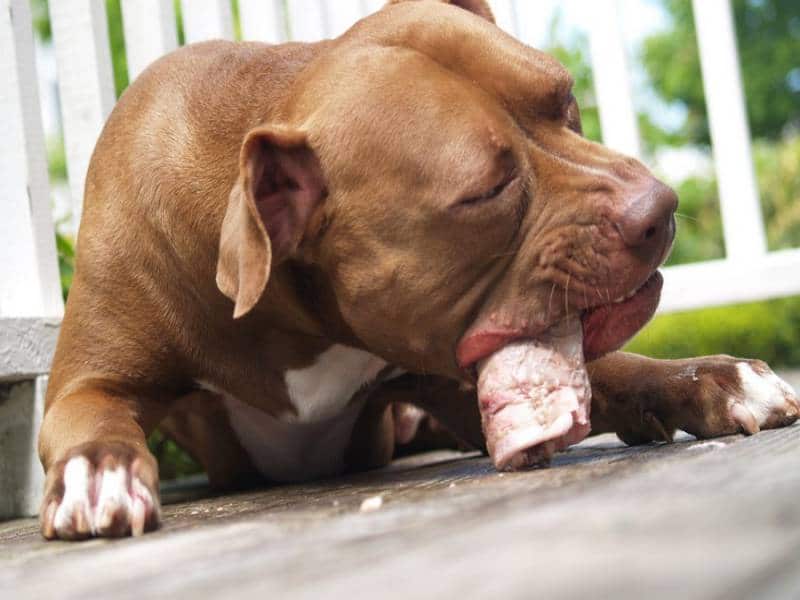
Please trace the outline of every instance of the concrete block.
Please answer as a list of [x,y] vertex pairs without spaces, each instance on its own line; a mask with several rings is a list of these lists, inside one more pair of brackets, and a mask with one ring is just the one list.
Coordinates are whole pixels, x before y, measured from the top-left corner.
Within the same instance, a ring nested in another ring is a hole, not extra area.
[[49,371],[59,331],[60,321],[56,319],[42,318],[0,318],[0,382],[14,382],[34,379],[38,375],[44,374]]
[[47,376],[38,376],[33,379],[16,383],[0,385],[0,520],[34,515],[38,512],[44,481],[44,475],[37,453],[37,439],[42,419],[47,381]]

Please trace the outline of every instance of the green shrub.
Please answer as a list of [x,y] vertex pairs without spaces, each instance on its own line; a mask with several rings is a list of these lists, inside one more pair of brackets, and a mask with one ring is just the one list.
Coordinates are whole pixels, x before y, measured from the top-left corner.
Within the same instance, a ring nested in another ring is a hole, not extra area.
[[186,476],[202,472],[201,466],[185,451],[172,440],[164,436],[160,430],[156,429],[148,438],[148,446],[150,450],[157,459],[159,466],[159,475],[162,480],[168,480]]
[[73,277],[75,256],[73,241],[68,237],[58,232],[56,234],[56,244],[60,275],[60,280],[63,298],[66,301]]
[[753,152],[767,231],[768,243],[770,250],[789,248],[800,246],[800,135],[794,135],[786,138],[778,143],[761,142],[754,144]]
[[626,350],[657,358],[679,358],[720,353],[765,360],[773,366],[782,367],[800,365],[800,296],[784,299],[714,308],[658,316],[627,345]]

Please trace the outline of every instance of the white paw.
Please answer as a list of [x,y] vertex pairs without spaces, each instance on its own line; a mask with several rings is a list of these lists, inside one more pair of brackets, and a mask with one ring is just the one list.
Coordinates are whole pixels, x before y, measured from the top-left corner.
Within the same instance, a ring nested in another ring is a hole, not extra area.
[[731,417],[748,433],[756,433],[761,429],[788,425],[800,416],[800,403],[793,388],[762,363],[751,363],[742,361],[736,365],[740,381],[741,396],[730,398]]
[[137,476],[132,476],[130,467],[101,465],[96,471],[88,459],[82,456],[77,456],[70,459],[64,468],[63,479],[64,491],[60,502],[52,501],[47,507],[44,515],[45,531],[49,527],[56,538],[73,539],[97,536],[107,536],[116,537],[130,534],[136,536],[143,533],[148,522],[159,519],[159,506],[150,491]]

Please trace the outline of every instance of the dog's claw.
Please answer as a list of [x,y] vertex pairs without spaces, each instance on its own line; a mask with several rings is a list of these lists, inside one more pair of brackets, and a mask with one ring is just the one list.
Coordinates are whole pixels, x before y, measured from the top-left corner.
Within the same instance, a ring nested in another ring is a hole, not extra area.
[[143,535],[145,529],[146,515],[146,507],[143,501],[138,497],[134,499],[131,513],[131,532],[132,536],[137,537]]
[[[112,447],[87,448],[85,454],[75,454],[53,468],[62,469],[58,477],[51,475],[50,490],[46,496],[42,511],[41,526],[42,535],[48,539],[57,538],[75,540],[90,537],[118,537],[128,535],[138,536],[149,530],[157,527],[160,519],[157,488],[152,482],[157,479],[154,474],[154,464],[126,455],[125,449]],[[103,460],[97,460],[97,455],[104,456]]]
[[50,502],[43,513],[41,527],[43,536],[47,539],[52,539],[56,537],[54,522],[55,515],[58,505],[56,502]]
[[748,435],[752,435],[760,431],[759,425],[754,415],[745,405],[736,403],[731,408],[731,416],[736,423],[741,427],[742,432]]
[[653,428],[660,438],[660,441],[667,443],[673,443],[673,435],[667,431],[660,419],[652,412],[649,411],[645,413],[644,418],[647,424],[652,428]]

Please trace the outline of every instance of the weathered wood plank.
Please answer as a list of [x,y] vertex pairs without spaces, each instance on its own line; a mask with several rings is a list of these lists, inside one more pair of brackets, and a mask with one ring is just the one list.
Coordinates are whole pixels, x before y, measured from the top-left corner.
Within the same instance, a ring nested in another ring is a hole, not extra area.
[[[747,437],[734,436],[713,441],[624,448],[606,436],[575,448],[558,458],[551,469],[519,474],[496,474],[486,458],[440,455],[434,464],[397,464],[391,469],[307,485],[286,486],[167,507],[165,529],[141,539],[77,544],[40,542],[31,520],[0,525],[0,594],[13,589],[15,598],[43,597],[58,591],[60,597],[163,597],[222,598],[236,596],[325,597],[556,597],[757,597],[762,589],[797,590],[798,577],[787,570],[800,547],[800,519],[795,503],[800,491],[800,426]],[[366,513],[358,510],[364,499],[377,494],[383,498],[382,508]],[[74,574],[91,568],[93,577],[75,578]]]

